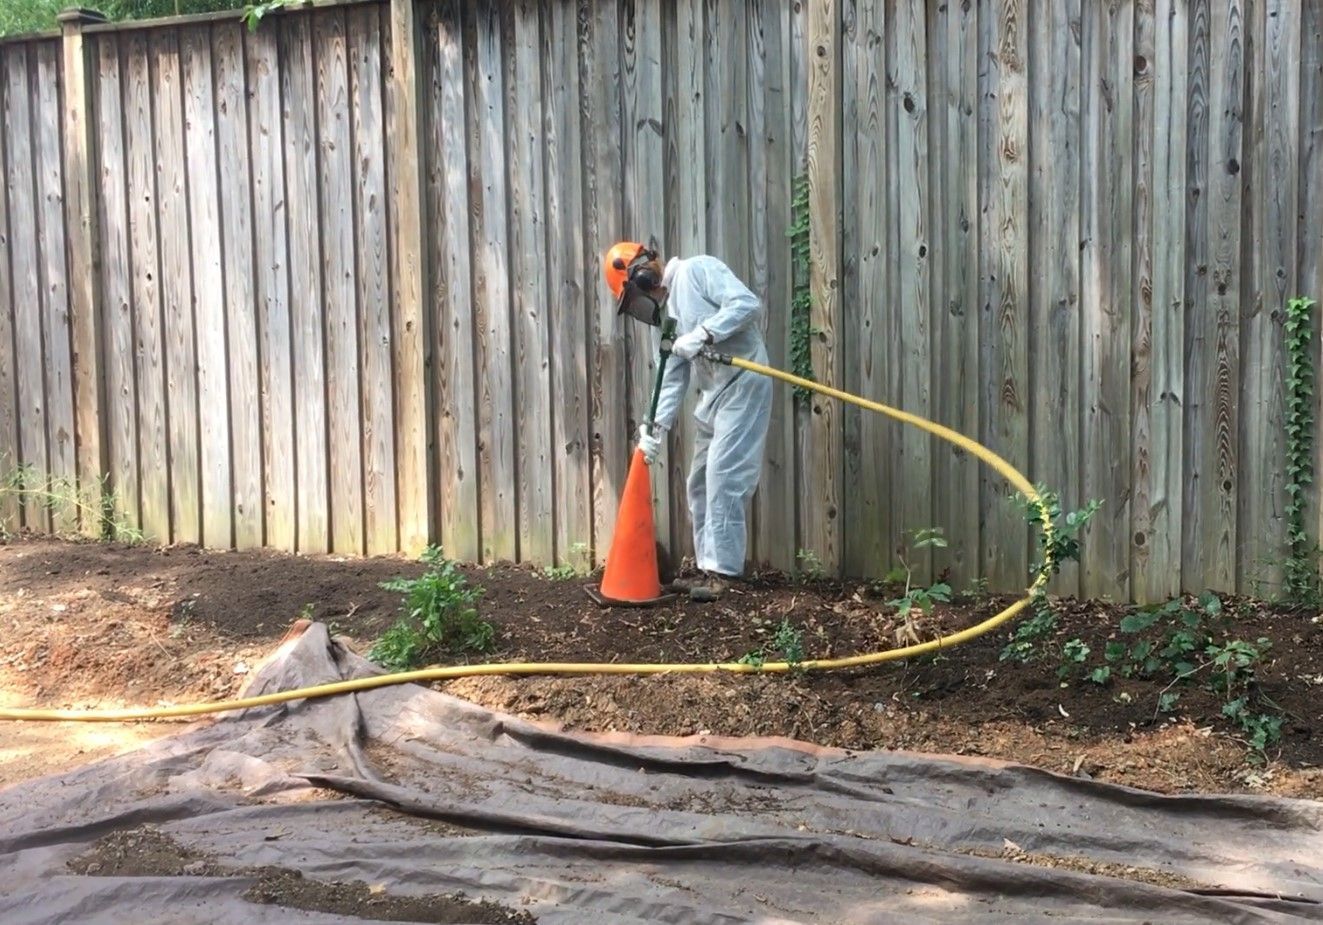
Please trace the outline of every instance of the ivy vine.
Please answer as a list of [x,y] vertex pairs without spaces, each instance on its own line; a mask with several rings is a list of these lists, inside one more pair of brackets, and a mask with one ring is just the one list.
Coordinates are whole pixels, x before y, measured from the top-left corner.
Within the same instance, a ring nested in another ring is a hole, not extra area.
[[[794,178],[792,189],[790,238],[792,258],[792,287],[789,354],[793,374],[803,379],[814,380],[811,347],[813,331],[811,321],[809,185],[807,172]],[[795,387],[795,397],[801,403],[807,401],[811,394],[809,388]]]
[[1313,405],[1315,373],[1311,348],[1313,340],[1313,299],[1296,297],[1288,302],[1285,323],[1287,359],[1285,425],[1286,447],[1286,516],[1289,553],[1284,569],[1284,592],[1290,600],[1317,601],[1320,591],[1316,547],[1311,543],[1306,526],[1307,492],[1313,481],[1314,421]]

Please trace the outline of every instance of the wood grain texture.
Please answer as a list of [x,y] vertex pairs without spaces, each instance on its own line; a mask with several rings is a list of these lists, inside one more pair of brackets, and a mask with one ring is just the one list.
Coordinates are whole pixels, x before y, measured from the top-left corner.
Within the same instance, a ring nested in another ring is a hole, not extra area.
[[[1157,0],[1152,16],[1153,37],[1149,71],[1153,85],[1151,187],[1152,221],[1146,249],[1152,264],[1151,317],[1148,334],[1149,354],[1147,396],[1134,393],[1136,464],[1132,477],[1136,487],[1133,513],[1132,594],[1142,602],[1168,599],[1181,591],[1182,484],[1185,329],[1185,277],[1186,253],[1184,228],[1187,182],[1188,6],[1171,0]],[[1140,39],[1137,54],[1144,55],[1148,42]],[[1142,433],[1138,422],[1147,417],[1147,435]],[[1140,6],[1146,18],[1150,11],[1146,3]],[[1145,123],[1136,121],[1141,132]]]
[[577,9],[561,0],[542,0],[542,22],[550,41],[542,59],[544,156],[546,193],[547,282],[550,320],[553,470],[555,481],[555,518],[556,564],[585,569],[590,560],[593,529],[589,443],[589,397],[587,377],[586,302],[584,291],[585,246],[577,224],[582,214],[582,149],[580,141]]
[[420,553],[431,536],[428,444],[430,431],[427,368],[428,322],[426,311],[429,271],[424,262],[423,191],[420,148],[422,133],[419,123],[422,92],[416,55],[415,5],[409,0],[392,0],[389,10],[389,59],[386,100],[387,172],[391,184],[392,276],[393,282],[392,321],[394,352],[394,390],[399,542],[404,551]]
[[[1028,129],[1026,4],[1020,0],[1001,0],[980,11],[981,56],[987,69],[980,77],[980,198],[983,203],[981,228],[981,340],[980,375],[984,384],[980,402],[980,441],[1023,471],[1028,457],[1028,279]],[[984,528],[981,546],[984,575],[997,587],[1023,585],[1028,565],[1025,521],[1010,489],[997,474],[981,468]]]
[[538,563],[553,562],[555,553],[553,457],[551,443],[551,394],[547,286],[542,274],[545,260],[545,184],[542,153],[543,126],[539,56],[540,18],[536,0],[517,0],[507,13],[506,87],[508,115],[511,298],[513,315],[514,387],[520,424],[516,425],[515,458],[518,486],[518,547],[520,560]]
[[234,542],[229,433],[228,365],[216,144],[216,124],[212,60],[209,30],[201,28],[182,31],[180,38],[183,84],[185,143],[189,197],[188,227],[191,250],[196,330],[201,471],[202,543],[211,548],[227,548]]
[[[705,113],[706,57],[704,43],[704,0],[676,0],[674,28],[664,30],[671,40],[667,47],[668,70],[672,76],[666,84],[666,123],[668,131],[665,171],[668,195],[665,239],[676,256],[690,256],[707,251],[708,166],[705,151],[706,120]],[[673,560],[694,554],[692,522],[688,514],[686,478],[693,454],[692,414],[696,401],[691,387],[669,433],[668,480],[672,508],[670,550]]]
[[515,560],[518,540],[514,408],[507,201],[504,83],[504,47],[501,24],[503,4],[490,1],[478,4],[465,25],[471,32],[469,87],[475,88],[470,113],[470,198],[473,265],[472,270],[478,392],[478,463],[482,520],[482,561]]
[[[933,278],[933,401],[934,419],[964,434],[978,434],[980,315],[978,308],[979,287],[978,90],[979,58],[978,8],[974,5],[946,4],[930,9],[929,41],[945,48],[945,54],[929,56],[930,150],[933,156],[932,185],[935,221]],[[950,581],[965,586],[979,577],[979,486],[981,463],[966,452],[941,441],[933,450],[933,523],[945,531],[948,547],[934,552],[934,569],[949,570]]]
[[[841,333],[839,219],[842,193],[837,165],[840,159],[841,99],[839,3],[834,0],[824,0],[808,9],[807,165],[809,178],[811,323],[816,333],[812,345],[814,376],[817,381],[836,385],[841,358],[836,342]],[[836,571],[843,555],[840,511],[842,483],[840,407],[815,393],[812,399],[811,451],[804,461],[811,502],[805,507],[804,540],[827,571]]]
[[361,405],[364,517],[364,551],[370,555],[387,554],[398,549],[397,506],[392,354],[394,345],[391,311],[389,228],[383,111],[383,41],[380,10],[365,6],[347,12],[353,147],[353,199],[356,218],[356,286],[362,378]]
[[[1080,457],[1079,415],[1080,287],[1079,270],[1081,49],[1079,27],[1081,11],[1080,0],[1056,0],[1043,15],[1030,19],[1030,161],[1032,166],[1029,209],[1029,242],[1038,258],[1030,261],[1029,294],[1029,338],[1033,386],[1031,410],[1031,478],[1060,493],[1067,510],[1079,507]],[[1078,594],[1079,572],[1076,563],[1066,563],[1051,587],[1055,593]]]
[[[891,37],[896,89],[893,102],[896,127],[893,164],[898,197],[894,211],[897,258],[895,278],[898,295],[892,309],[897,312],[903,347],[901,362],[901,407],[928,419],[932,414],[930,377],[933,373],[929,239],[933,229],[929,198],[928,92],[926,74],[927,42],[925,10],[922,0],[898,3]],[[903,542],[905,533],[932,527],[932,437],[914,427],[903,427],[896,447],[900,456],[892,493],[901,501],[895,512],[893,544]],[[931,574],[931,551],[925,548],[911,552],[909,559],[918,581],[929,581]]]
[[323,272],[328,400],[331,547],[334,552],[357,554],[363,551],[363,475],[360,391],[359,332],[355,270],[355,243],[357,235],[354,195],[353,143],[351,126],[346,26],[342,15],[323,15],[314,19],[314,54],[317,66],[321,255]]
[[[73,352],[66,216],[63,208],[65,175],[62,150],[61,53],[60,43],[45,42],[32,45],[28,71],[33,80],[32,122],[34,167],[36,183],[36,225],[42,332],[42,362],[45,374],[47,439],[49,473],[59,497],[52,509],[53,529],[61,533],[74,533],[80,528],[79,511],[74,504],[65,502],[76,489],[95,505],[99,492],[78,485],[77,430]],[[99,425],[94,414],[88,426],[95,428]]]
[[261,418],[257,306],[255,302],[251,166],[243,24],[214,25],[212,33],[212,47],[223,264],[230,419],[230,441],[234,545],[242,550],[264,545]]
[[107,429],[109,417],[104,408],[103,335],[99,201],[97,194],[98,138],[95,77],[99,64],[95,43],[85,40],[79,19],[63,23],[62,60],[56,60],[62,108],[59,136],[63,155],[61,191],[56,198],[65,206],[62,240],[52,239],[56,246],[64,245],[70,322],[74,450],[78,491],[86,506],[74,515],[84,536],[100,537],[103,527],[103,489],[109,466]]
[[99,228],[97,233],[102,257],[99,284],[105,352],[103,370],[105,381],[104,423],[109,481],[115,504],[115,518],[133,529],[140,528],[137,414],[139,403],[136,381],[134,317],[129,219],[127,202],[128,172],[125,156],[123,97],[124,91],[118,42],[108,38],[95,41],[96,67],[96,151],[98,158],[94,175],[95,193],[99,200]]
[[259,333],[259,361],[264,537],[267,545],[284,550],[297,549],[295,419],[293,400],[287,212],[285,193],[279,47],[275,30],[265,29],[245,36],[247,85],[251,100],[248,107],[254,254],[254,299]]
[[133,353],[137,387],[137,427],[141,528],[145,538],[161,544],[171,539],[171,471],[167,381],[168,331],[162,312],[161,252],[159,246],[157,180],[153,123],[153,59],[144,33],[135,33],[126,38],[123,51],[123,129],[127,174],[127,200],[130,246],[132,316],[135,341]]
[[[18,460],[27,477],[44,480],[49,474],[46,428],[46,400],[43,361],[43,328],[41,319],[38,253],[35,233],[21,234],[15,221],[9,239],[9,267],[13,313],[19,449]],[[11,217],[28,216],[31,229],[36,221],[36,196],[31,109],[32,101],[28,45],[7,45],[4,57],[4,120],[7,198]],[[51,528],[49,511],[31,494],[24,497],[23,526],[40,533]]]
[[583,227],[590,243],[585,249],[585,282],[589,308],[589,341],[594,529],[594,553],[598,562],[603,562],[613,537],[620,496],[629,465],[631,446],[625,404],[620,397],[627,383],[627,359],[623,319],[617,314],[615,301],[600,277],[600,255],[618,238],[622,214],[623,184],[620,142],[622,131],[620,110],[619,19],[616,5],[579,0],[579,46],[583,159],[586,172]]
[[432,262],[436,270],[432,299],[435,339],[434,383],[436,412],[438,522],[441,542],[448,556],[475,562],[481,555],[477,450],[477,395],[474,362],[474,331],[468,194],[470,170],[466,140],[464,42],[462,5],[456,0],[446,0],[436,7],[437,17],[428,30],[436,42],[434,55],[429,59],[432,111],[428,125],[431,166],[428,176],[428,198],[434,220]]
[[[762,148],[762,185],[753,194],[765,196],[766,331],[765,336],[771,365],[789,369],[789,308],[792,296],[792,274],[789,238],[793,165],[790,111],[789,7],[774,0],[754,0],[750,25],[751,94],[762,93],[761,101],[754,99],[750,106],[760,114],[751,131],[754,145]],[[786,572],[795,566],[795,479],[793,390],[774,386],[763,471],[754,501],[758,562]]]
[[[8,135],[0,124],[0,483],[7,484],[17,473],[20,462],[18,428],[20,422],[14,332],[15,307],[13,301],[11,250],[11,219],[9,211]],[[0,532],[17,532],[22,526],[21,501],[13,492],[0,491]],[[0,116],[8,116],[7,97],[8,93],[7,66],[4,59],[9,50],[0,50]],[[17,223],[21,226],[23,219],[19,216]]]
[[[896,274],[891,251],[896,230],[890,218],[890,178],[897,176],[889,154],[888,137],[894,114],[887,111],[893,99],[888,87],[888,63],[895,60],[883,4],[875,0],[855,0],[851,17],[846,6],[844,99],[855,101],[845,117],[843,161],[851,167],[844,174],[846,188],[854,191],[845,230],[846,275],[845,302],[846,329],[854,332],[844,369],[846,390],[877,400],[900,402],[900,396],[888,393],[888,370],[897,367],[890,363],[890,318],[901,309],[892,294]],[[851,575],[885,574],[894,557],[897,520],[893,511],[899,427],[883,416],[841,407],[847,443],[844,448],[845,485],[851,497],[843,514],[844,564]]]
[[[657,203],[665,201],[661,38],[661,0],[625,0],[621,6],[621,44],[622,174],[625,185],[621,236],[655,245],[663,255],[667,254],[663,211],[657,209]],[[628,359],[627,431],[632,442],[647,416],[655,379],[659,340],[654,329],[629,321],[624,326]],[[660,537],[670,535],[671,497],[665,477],[652,480],[655,530]],[[670,462],[664,447],[654,468],[665,474]]]
[[1261,0],[1249,6],[1246,66],[1251,73],[1244,172],[1248,180],[1249,237],[1243,241],[1243,293],[1241,301],[1240,435],[1238,587],[1248,594],[1278,586],[1287,549],[1286,510],[1285,380],[1286,358],[1283,323],[1287,300],[1297,295],[1298,142],[1300,106],[1301,0]]
[[1190,239],[1192,276],[1187,275],[1187,322],[1186,491],[1182,580],[1187,589],[1235,588],[1237,570],[1237,465],[1240,275],[1242,122],[1244,53],[1241,4],[1216,7],[1198,0],[1192,6],[1189,131],[1190,146],[1189,183],[1198,200],[1187,209],[1187,234]]
[[281,88],[285,186],[289,255],[289,282],[296,438],[297,504],[297,550],[309,553],[329,551],[326,366],[323,325],[322,268],[318,235],[309,232],[320,227],[319,194],[319,150],[314,61],[310,16],[295,16],[280,20],[282,47]]
[[[1302,6],[1300,76],[1299,173],[1299,204],[1297,241],[1298,277],[1296,292],[1323,303],[1323,225],[1316,217],[1323,214],[1323,4],[1307,3]],[[1308,493],[1310,536],[1317,542],[1323,534],[1323,441],[1316,439],[1314,459],[1315,480]],[[1316,370],[1323,359],[1323,337],[1316,337],[1312,353]],[[1314,331],[1320,331],[1319,321],[1323,308],[1316,304],[1314,308]],[[1315,408],[1316,421],[1320,414]]]

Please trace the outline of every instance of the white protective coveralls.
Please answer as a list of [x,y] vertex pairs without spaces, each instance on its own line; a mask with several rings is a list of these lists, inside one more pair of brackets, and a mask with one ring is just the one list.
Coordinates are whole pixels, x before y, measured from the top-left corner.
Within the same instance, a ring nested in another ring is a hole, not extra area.
[[[669,358],[660,393],[655,424],[670,430],[691,381],[698,388],[694,453],[686,487],[698,569],[732,577],[744,574],[747,544],[746,509],[760,478],[772,399],[772,381],[767,377],[699,357],[689,361],[673,355]],[[670,259],[664,270],[662,283],[669,291],[667,311],[676,321],[676,338],[703,326],[712,336],[711,350],[766,365],[768,360],[762,332],[763,305],[721,260],[708,255]]]

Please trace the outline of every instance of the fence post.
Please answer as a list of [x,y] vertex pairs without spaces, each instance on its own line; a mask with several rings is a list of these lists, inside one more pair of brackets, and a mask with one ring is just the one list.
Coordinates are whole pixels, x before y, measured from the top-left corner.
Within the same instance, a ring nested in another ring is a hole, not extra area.
[[394,216],[392,258],[396,283],[394,299],[395,378],[399,528],[401,551],[417,553],[430,539],[430,484],[427,451],[429,425],[425,364],[426,315],[423,308],[426,269],[423,263],[422,190],[420,162],[419,102],[413,0],[390,0],[390,80],[388,90],[392,103],[388,108],[388,144],[392,147]]
[[[840,327],[840,270],[842,88],[841,67],[841,9],[838,0],[811,0],[808,4],[808,40],[807,161],[809,192],[809,228],[812,353],[814,376],[819,381],[837,387],[836,333]],[[829,573],[836,574],[843,559],[843,536],[841,510],[843,432],[840,408],[832,401],[816,395],[812,399],[811,442],[805,449],[809,491],[804,533],[811,550]]]
[[104,433],[104,381],[101,371],[101,313],[99,227],[95,190],[96,132],[91,106],[93,97],[91,56],[83,35],[84,25],[106,21],[102,15],[92,10],[70,8],[57,15],[62,28],[64,100],[62,117],[65,190],[65,223],[68,242],[68,280],[73,346],[74,418],[77,476],[80,495],[94,505],[95,515],[82,510],[79,524],[84,535],[97,536],[101,532],[102,477],[108,471]]

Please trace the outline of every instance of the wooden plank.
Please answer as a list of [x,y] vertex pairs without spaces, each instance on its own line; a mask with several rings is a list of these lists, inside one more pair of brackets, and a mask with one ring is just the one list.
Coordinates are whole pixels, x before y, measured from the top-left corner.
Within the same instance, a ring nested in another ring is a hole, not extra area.
[[536,0],[517,0],[505,15],[506,104],[509,130],[509,245],[514,346],[514,392],[518,409],[515,442],[518,489],[518,550],[520,560],[546,566],[555,561],[555,534],[553,520],[553,459],[551,451],[551,396],[547,293],[542,271],[545,259],[542,100],[540,77],[540,20]]
[[1188,378],[1185,443],[1187,459],[1183,559],[1186,589],[1229,591],[1236,588],[1238,381],[1240,339],[1238,303],[1240,290],[1242,119],[1244,53],[1241,4],[1237,0],[1215,11],[1201,0],[1196,0],[1192,13],[1189,130],[1191,157],[1189,165],[1191,187],[1208,206],[1193,202],[1187,211],[1187,227],[1193,227],[1189,265],[1195,270],[1187,278],[1189,337],[1187,348]]
[[[814,377],[819,382],[836,385],[842,360],[835,341],[841,328],[839,221],[841,195],[839,170],[841,135],[840,21],[838,0],[823,0],[808,10],[809,57],[807,111],[807,157],[809,184],[810,248],[813,341],[812,346]],[[840,408],[835,402],[813,393],[811,439],[804,466],[811,499],[805,511],[805,542],[827,572],[837,572],[843,554],[840,516],[842,464]]]
[[[1135,471],[1134,540],[1132,594],[1141,601],[1157,601],[1175,596],[1181,589],[1182,482],[1185,337],[1185,229],[1187,108],[1189,51],[1188,46],[1189,8],[1172,0],[1158,0],[1153,12],[1155,33],[1150,68],[1154,85],[1152,183],[1152,320],[1150,337],[1150,380],[1147,399],[1132,398],[1136,419],[1136,460],[1146,454],[1147,468]],[[1148,418],[1147,447],[1143,451],[1138,422],[1142,414]]]
[[[34,234],[12,234],[9,243],[9,266],[13,312],[19,450],[18,459],[27,480],[42,482],[49,478],[43,350],[37,241]],[[7,46],[4,57],[5,71],[4,119],[7,197],[11,216],[35,217],[37,212],[28,45]],[[32,531],[45,532],[51,529],[50,514],[34,494],[25,495],[23,525]]]
[[599,256],[619,235],[623,184],[620,144],[621,137],[618,10],[615,5],[579,0],[580,73],[583,153],[586,169],[584,226],[595,245],[586,252],[585,281],[588,298],[591,338],[589,346],[593,468],[594,551],[598,562],[604,561],[613,536],[619,500],[627,472],[632,445],[625,408],[619,393],[626,380],[624,321],[617,315],[615,301],[601,279]]
[[317,114],[319,138],[320,222],[323,270],[328,396],[331,549],[342,554],[363,552],[363,480],[359,356],[354,244],[357,231],[353,192],[353,153],[350,122],[347,51],[344,16],[340,10],[314,15],[314,57],[317,62]]
[[241,549],[263,546],[263,505],[260,389],[257,305],[255,301],[251,166],[249,148],[244,28],[239,22],[214,26],[212,34],[215,89],[215,112],[222,239],[232,463],[232,509],[234,545]]
[[[930,43],[944,43],[946,53],[930,55],[930,122],[935,169],[931,178],[942,241],[934,243],[933,340],[934,366],[933,399],[934,419],[964,434],[977,434],[979,417],[979,324],[978,151],[978,124],[972,117],[978,107],[979,40],[977,7],[947,4],[931,9]],[[934,567],[939,573],[948,569],[950,580],[963,586],[979,576],[979,490],[981,463],[974,457],[950,444],[938,443],[933,458],[933,522],[945,531],[949,546],[934,553]]]
[[435,379],[437,419],[438,523],[446,555],[465,561],[477,561],[481,555],[477,453],[477,410],[470,252],[469,164],[466,143],[463,14],[459,0],[444,0],[437,8],[437,18],[430,31],[436,35],[436,55],[431,59],[432,117],[429,122],[429,149],[435,165],[430,169],[428,197],[436,219],[432,262],[437,270],[433,298],[436,314]]
[[329,551],[326,365],[323,324],[322,267],[318,238],[309,231],[320,227],[319,196],[319,142],[316,132],[317,101],[310,16],[281,17],[282,57],[281,77],[285,171],[285,200],[289,233],[290,293],[296,445],[296,475],[298,524],[297,549],[304,553],[323,553]]
[[144,34],[135,32],[125,36],[123,55],[123,114],[126,163],[133,329],[136,337],[134,356],[137,387],[137,424],[141,525],[144,536],[159,544],[171,541],[171,502],[167,383],[167,330],[162,313],[161,259],[158,245],[157,212],[158,199],[153,126],[152,60]]
[[[998,0],[980,16],[981,56],[989,69],[980,81],[980,119],[983,144],[980,159],[980,199],[984,203],[981,226],[981,340],[980,373],[982,380],[980,441],[1023,472],[1028,454],[1027,276],[1028,272],[1028,114],[1026,78],[1026,5],[1020,0]],[[1028,569],[1025,521],[1012,490],[997,473],[982,466],[982,572],[994,587],[1007,589],[1022,586]]]
[[58,100],[63,105],[59,137],[63,156],[60,191],[55,198],[64,205],[63,241],[71,343],[71,365],[73,417],[72,435],[81,508],[72,514],[84,536],[97,537],[102,533],[104,516],[102,510],[104,482],[109,470],[107,447],[107,415],[103,412],[105,384],[102,367],[103,313],[98,283],[101,270],[97,186],[97,115],[94,109],[93,75],[98,66],[93,45],[87,44],[82,33],[83,12],[72,9],[61,14],[63,59],[53,58],[50,80],[61,84]]
[[[1308,3],[1303,5],[1301,26],[1299,159],[1300,209],[1297,233],[1298,275],[1297,292],[1323,302],[1323,225],[1316,217],[1323,214],[1323,4]],[[1314,479],[1309,495],[1310,536],[1317,542],[1323,535],[1323,453],[1323,441],[1315,438]],[[1313,351],[1315,370],[1323,359],[1320,355],[1323,338],[1316,336]],[[1314,310],[1314,331],[1320,331],[1319,320],[1323,308],[1316,304]],[[1315,406],[1316,421],[1321,416]]]
[[469,86],[475,89],[470,121],[471,169],[470,186],[476,193],[471,202],[473,255],[474,320],[477,337],[478,417],[478,456],[482,521],[482,558],[485,563],[517,558],[516,485],[511,348],[510,287],[508,253],[507,202],[502,61],[505,53],[501,31],[501,5],[488,0],[474,7],[474,16],[466,23],[471,43]]
[[[660,0],[624,0],[621,6],[622,22],[621,56],[622,146],[624,189],[622,236],[654,244],[665,257],[667,243],[664,225],[664,210],[657,209],[659,180],[664,176],[663,111],[661,47],[662,29]],[[627,430],[632,441],[647,416],[654,384],[659,341],[654,329],[629,321],[624,326],[629,363],[628,378]],[[671,497],[666,479],[652,479],[655,527],[659,536],[670,535]],[[670,462],[664,447],[655,468],[665,474]]]
[[363,487],[365,551],[372,556],[393,552],[398,548],[396,472],[393,407],[391,302],[390,295],[387,201],[384,124],[383,120],[382,35],[379,11],[371,6],[348,10],[349,59],[352,94],[352,113],[354,209],[357,219],[357,290],[362,377]]
[[258,318],[260,399],[265,545],[285,552],[297,549],[295,421],[292,374],[289,257],[285,187],[278,33],[273,29],[261,29],[245,35],[247,85],[251,102],[248,108],[253,220],[254,298]]
[[[60,47],[58,43],[35,43],[35,67],[29,57],[34,103],[32,114],[37,204],[36,225],[43,334],[43,359],[46,383],[46,420],[50,475],[62,500],[69,498],[78,485],[73,352],[66,227],[63,203],[65,174],[63,170],[60,89]],[[74,504],[59,502],[52,511],[53,529],[62,534],[79,530],[79,512]],[[89,503],[95,504],[100,495],[91,490],[85,493]],[[95,427],[95,415],[89,425]]]
[[97,193],[100,199],[98,236],[102,250],[100,289],[107,349],[105,358],[106,398],[104,405],[109,478],[117,518],[136,530],[140,524],[138,491],[139,475],[137,421],[138,400],[135,365],[135,340],[127,182],[128,172],[125,157],[123,91],[118,38],[105,37],[96,42],[97,68],[97,151],[99,158],[96,174]]
[[420,553],[430,539],[430,485],[428,459],[429,419],[425,353],[428,334],[424,304],[428,273],[424,261],[423,191],[420,173],[419,80],[415,57],[416,38],[413,0],[392,0],[389,10],[389,52],[386,102],[387,172],[392,187],[391,204],[393,304],[394,383],[396,480],[400,548],[412,554]]
[[[9,209],[9,159],[7,134],[0,125],[0,535],[18,531],[22,527],[21,503],[18,495],[4,488],[17,473],[20,462],[19,452],[17,376],[14,333],[13,272],[11,260],[11,220]],[[8,115],[5,56],[10,52],[0,50],[0,115]],[[21,217],[12,224],[22,224]]]
[[[846,188],[854,191],[845,205],[847,239],[844,250],[855,267],[845,298],[845,313],[853,315],[845,329],[855,331],[845,367],[847,390],[876,400],[897,401],[901,396],[887,393],[890,345],[889,318],[898,308],[888,289],[894,284],[891,249],[896,232],[889,219],[889,184],[896,171],[888,156],[888,128],[895,118],[889,118],[888,61],[894,61],[884,4],[873,0],[855,0],[852,22],[847,14],[844,97],[855,105],[843,133],[848,142],[843,157],[853,167],[846,175]],[[893,559],[897,529],[893,513],[895,455],[901,429],[887,417],[841,407],[847,436],[844,454],[845,477],[852,497],[842,516],[846,538],[844,568],[852,576],[885,574]]]
[[[895,214],[898,259],[895,276],[900,297],[891,305],[900,323],[902,386],[901,407],[926,418],[932,414],[930,376],[933,372],[929,244],[931,218],[929,207],[928,93],[925,68],[927,41],[923,0],[907,0],[896,5],[895,27],[890,37],[894,64],[896,136],[893,147],[897,195]],[[899,454],[893,490],[898,500],[894,528],[900,533],[932,527],[932,437],[914,427],[902,427],[896,448]],[[909,558],[919,581],[930,580],[931,552],[927,549],[913,552]],[[903,534],[892,538],[896,542],[903,542]]]
[[1100,499],[1105,506],[1091,522],[1089,537],[1081,555],[1081,590],[1085,595],[1124,598],[1128,593],[1130,535],[1129,504],[1130,457],[1129,370],[1131,307],[1132,218],[1134,183],[1131,130],[1133,57],[1132,7],[1090,6],[1083,14],[1083,57],[1087,86],[1095,89],[1084,94],[1083,197],[1082,312],[1084,416],[1082,422],[1084,499]]
[[191,29],[181,32],[180,40],[183,75],[184,121],[194,305],[196,331],[201,472],[202,544],[212,548],[229,548],[233,542],[233,514],[231,484],[225,302],[216,147],[216,122],[211,47],[209,31]]
[[585,322],[586,301],[583,288],[584,242],[578,223],[582,214],[583,167],[578,105],[580,89],[577,53],[577,13],[574,7],[559,0],[543,0],[543,25],[549,32],[547,51],[543,56],[543,89],[547,102],[543,109],[545,139],[547,266],[549,308],[552,316],[551,345],[551,393],[555,398],[552,415],[555,489],[556,563],[582,569],[590,562],[593,531]]
[[[1032,261],[1029,292],[1031,369],[1034,383],[1031,414],[1031,478],[1060,494],[1065,510],[1077,509],[1081,467],[1079,434],[1080,268],[1080,132],[1081,49],[1079,31],[1070,24],[1080,22],[1081,0],[1056,0],[1044,14],[1030,20],[1030,133],[1033,173],[1030,190],[1030,246],[1042,259]],[[1079,565],[1067,562],[1050,589],[1055,593],[1071,595],[1079,593]]]
[[1287,362],[1282,321],[1288,299],[1298,296],[1296,262],[1299,112],[1300,108],[1301,0],[1262,0],[1251,6],[1246,64],[1254,78],[1248,82],[1252,95],[1247,108],[1252,121],[1246,153],[1251,241],[1245,249],[1244,294],[1241,304],[1241,410],[1238,587],[1242,592],[1262,594],[1282,581],[1282,562],[1288,551],[1286,520],[1285,376]]
[[[765,241],[767,326],[765,335],[771,365],[788,370],[789,308],[792,295],[791,250],[788,236],[791,225],[792,150],[790,104],[788,8],[775,0],[754,0],[750,27],[752,75],[749,92],[763,95],[751,103],[752,110],[761,112],[761,123],[755,122],[750,131],[756,148],[761,148],[763,161],[762,185],[755,184],[755,195],[766,196]],[[763,472],[755,499],[756,547],[760,563],[788,572],[795,565],[795,544],[793,391],[778,384],[774,387]]]
[[[668,46],[668,74],[675,75],[667,82],[666,125],[673,128],[668,137],[666,163],[666,189],[672,190],[665,239],[677,256],[693,256],[707,250],[707,211],[708,167],[704,143],[707,132],[704,105],[706,59],[703,0],[678,0],[675,10],[675,27],[665,32],[674,39]],[[694,390],[690,388],[669,436],[668,458],[671,507],[670,554],[674,563],[694,554],[692,523],[688,515],[686,481],[693,449],[692,415],[695,405]],[[600,276],[592,278],[591,285],[600,287]]]

